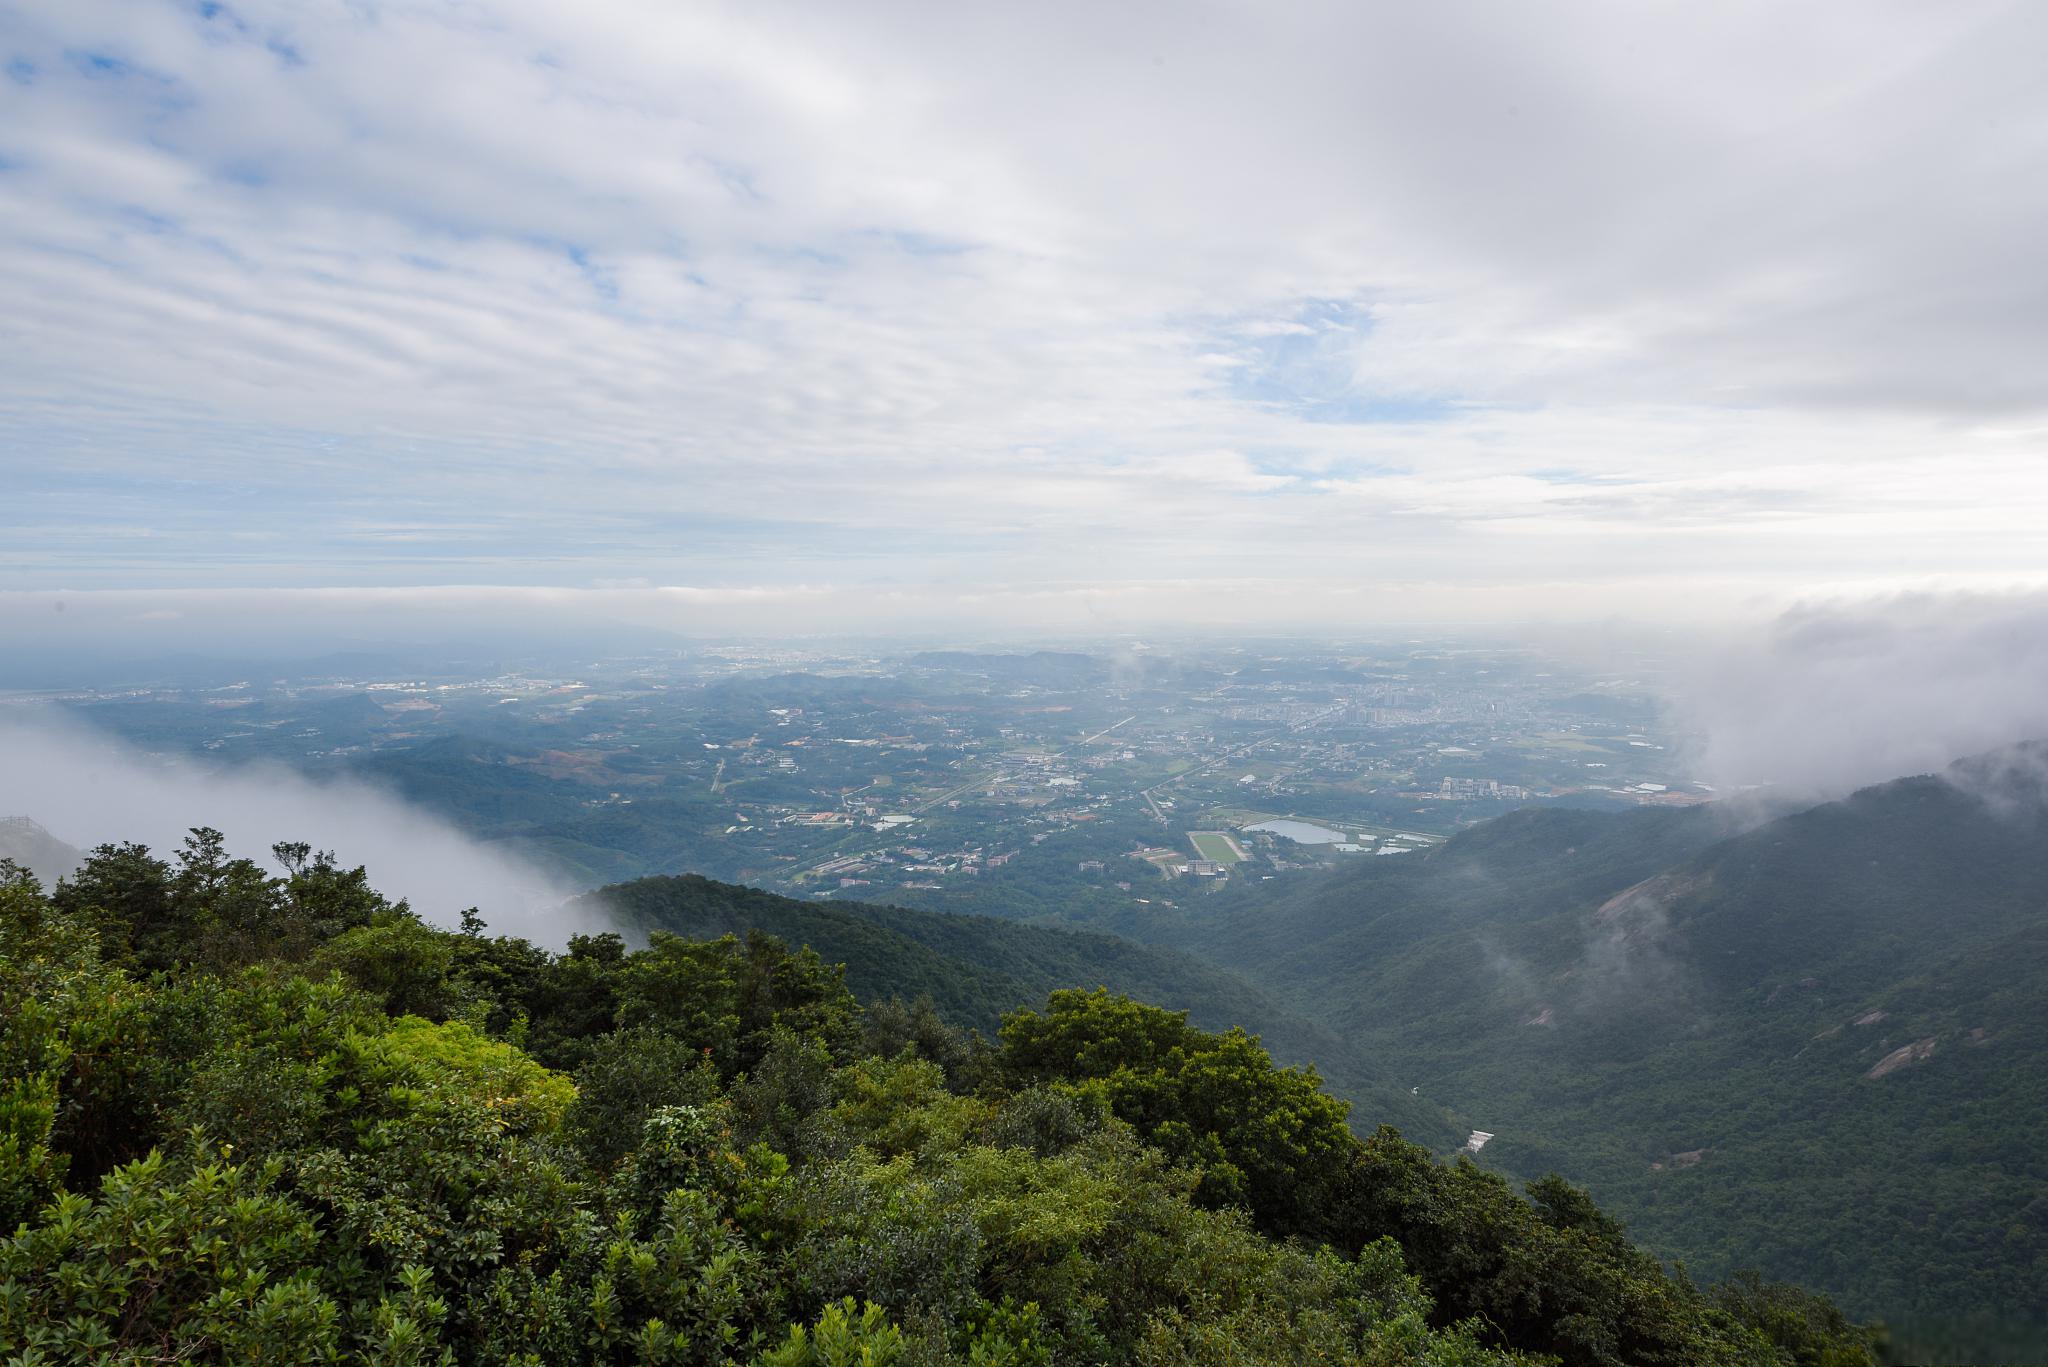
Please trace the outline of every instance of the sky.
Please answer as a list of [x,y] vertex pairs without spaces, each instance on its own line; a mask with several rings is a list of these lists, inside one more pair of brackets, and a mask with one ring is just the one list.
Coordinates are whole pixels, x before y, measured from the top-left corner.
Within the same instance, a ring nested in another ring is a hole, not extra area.
[[0,620],[168,621],[524,604],[679,628],[823,630],[955,622],[1115,628],[1589,617],[1714,618],[1876,595],[2028,592],[2048,579],[2048,129],[2048,7],[2027,3],[1251,4],[818,5],[536,0],[0,0]]

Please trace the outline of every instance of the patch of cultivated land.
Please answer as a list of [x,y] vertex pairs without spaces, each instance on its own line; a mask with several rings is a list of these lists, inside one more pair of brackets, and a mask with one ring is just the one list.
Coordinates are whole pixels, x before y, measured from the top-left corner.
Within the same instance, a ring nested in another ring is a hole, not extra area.
[[1189,838],[1198,858],[1221,863],[1239,863],[1246,858],[1246,854],[1233,837],[1223,831],[1189,832]]

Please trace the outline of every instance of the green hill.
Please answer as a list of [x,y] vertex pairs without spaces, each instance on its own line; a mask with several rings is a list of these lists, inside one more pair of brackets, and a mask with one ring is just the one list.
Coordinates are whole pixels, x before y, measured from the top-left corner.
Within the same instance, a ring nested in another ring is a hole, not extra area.
[[[1388,1128],[1360,1136],[1310,1074],[1281,1067],[1242,1031],[1206,1032],[1176,1013],[1103,990],[1065,990],[1004,1016],[998,1040],[975,1045],[924,1012],[863,1008],[841,967],[754,926],[810,908],[700,879],[634,884],[623,896],[651,922],[727,917],[749,932],[695,940],[651,925],[641,948],[612,933],[573,937],[564,955],[485,931],[479,915],[440,931],[304,843],[274,847],[284,877],[227,854],[221,834],[197,829],[169,861],[137,845],[101,846],[49,894],[24,872],[0,869],[0,1157],[0,1360],[137,1367],[152,1363],[480,1367],[968,1365],[1324,1363],[1364,1367],[1876,1367],[1881,1341],[1808,1292],[1747,1277],[1704,1289],[1634,1246],[1583,1192],[1555,1178],[1515,1187],[1470,1163],[1445,1164]],[[1013,934],[993,942],[929,918],[838,910],[804,927],[845,940],[889,989],[887,957],[923,947],[958,973],[978,970],[911,933],[1008,958],[986,989],[1094,942]]]
[[1445,1149],[1464,1137],[1441,1110],[1414,1097],[1339,1035],[1280,1006],[1267,992],[1192,955],[1102,934],[1040,927],[986,917],[919,911],[875,904],[805,901],[689,875],[638,879],[578,899],[580,908],[600,908],[631,933],[664,930],[698,939],[760,930],[814,949],[829,962],[845,964],[848,985],[862,1001],[929,996],[943,1017],[959,1027],[992,1032],[1004,1013],[1038,1001],[1057,988],[1102,986],[1148,1003],[1188,1012],[1195,1023],[1214,1030],[1240,1025],[1255,1033],[1282,1062],[1316,1065],[1335,1093],[1354,1102],[1362,1129],[1392,1123],[1418,1142]]
[[1977,1361],[2048,1357],[2048,1138],[2037,1126],[2048,1106],[2048,803],[2043,801],[2043,747],[2026,747],[1738,830],[1718,812],[1520,813],[1475,829],[1431,854],[1345,872],[1263,911],[1196,928],[1192,946],[1269,987],[1294,1007],[1417,1079],[1423,1095],[1495,1134],[1484,1161],[1526,1177],[1555,1169],[1585,1184],[1647,1244],[1713,1276],[1747,1265],[1824,1288],[1855,1313],[1884,1316],[1923,1359]]

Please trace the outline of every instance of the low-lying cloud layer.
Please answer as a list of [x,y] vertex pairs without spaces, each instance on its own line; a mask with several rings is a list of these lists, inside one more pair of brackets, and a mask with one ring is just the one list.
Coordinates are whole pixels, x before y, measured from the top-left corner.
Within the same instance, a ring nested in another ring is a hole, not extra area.
[[[1758,595],[1758,586],[1721,577],[1656,579],[1615,589],[1591,579],[1526,575],[1509,582],[1476,582],[1443,576],[1399,575],[1352,579],[1307,570],[1290,579],[1276,565],[1243,577],[1088,582],[1077,559],[1054,566],[1063,573],[1005,583],[862,585],[846,582],[713,588],[620,583],[588,588],[489,586],[0,592],[0,635],[16,644],[16,655],[126,661],[190,652],[251,658],[412,644],[523,641],[535,646],[572,636],[604,649],[676,647],[691,639],[807,635],[862,637],[965,635],[988,640],[1102,636],[1169,637],[1212,634],[1350,633],[1428,625],[1508,625],[1565,613],[1620,613],[1673,626],[1724,619],[1729,602]],[[0,688],[21,670],[0,659]]]
[[270,845],[298,839],[334,853],[345,866],[366,865],[373,886],[391,899],[405,898],[422,917],[452,927],[463,909],[475,905],[493,930],[560,947],[570,934],[592,929],[561,908],[573,889],[511,853],[474,841],[440,819],[382,792],[356,783],[322,783],[271,765],[218,768],[143,753],[40,712],[0,721],[0,815],[30,816],[59,838],[83,849],[110,842],[139,841],[168,858],[191,827],[210,826],[223,832],[229,852],[271,866]]
[[2048,735],[2048,593],[2000,595],[1918,594],[1848,605],[1814,605],[1784,614],[1770,629],[1698,659],[1678,689],[1679,715],[1701,738],[1698,762],[1702,777],[1725,784],[1769,783],[1791,794],[1831,795],[1901,775],[1937,771],[1961,757]]

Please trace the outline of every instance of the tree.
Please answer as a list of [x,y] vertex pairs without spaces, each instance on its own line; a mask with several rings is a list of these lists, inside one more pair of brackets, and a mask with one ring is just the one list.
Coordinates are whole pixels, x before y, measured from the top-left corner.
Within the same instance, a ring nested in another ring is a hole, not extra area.
[[92,1182],[115,1163],[136,1130],[147,1100],[138,1093],[152,1049],[147,1016],[148,990],[99,958],[99,938],[89,917],[55,909],[31,884],[0,884],[0,1044],[0,1229],[9,1229],[60,1190],[66,1180]]
[[792,1326],[786,1344],[760,1357],[758,1367],[892,1367],[903,1358],[902,1333],[888,1321],[885,1310],[871,1302],[858,1309],[851,1297],[826,1308],[814,1327]]
[[311,1364],[341,1361],[340,1306],[321,1289],[319,1235],[311,1215],[275,1190],[281,1167],[274,1162],[259,1168],[222,1161],[197,1140],[178,1164],[157,1153],[109,1173],[97,1198],[66,1192],[0,1246],[0,1350],[13,1360],[113,1364],[124,1367],[173,1361]]
[[1272,1235],[1330,1236],[1330,1182],[1349,1160],[1357,1145],[1345,1122],[1347,1106],[1323,1093],[1314,1071],[1278,1068],[1256,1040],[1239,1029],[1216,1035],[1190,1027],[1185,1014],[1151,1007],[1099,990],[1054,992],[1043,1015],[1025,1010],[1004,1018],[1000,1065],[1019,1082],[1058,1080],[1099,1090],[1113,1113],[1176,1161],[1190,1165],[1202,1176],[1198,1196],[1210,1205],[1242,1205]]
[[58,911],[98,924],[107,935],[109,956],[117,959],[130,956],[144,970],[167,968],[178,962],[178,951],[191,932],[182,908],[174,902],[171,867],[138,843],[96,846],[69,878],[60,880],[51,898]]
[[774,937],[752,932],[742,941],[729,935],[715,941],[693,942],[665,932],[655,932],[647,949],[627,957],[618,974],[618,1026],[654,1028],[706,1051],[725,1080],[750,1070],[760,1061],[777,1026],[822,1042],[836,1058],[850,1053],[857,1036],[858,1008],[837,966],[827,966],[809,949],[793,952]]

